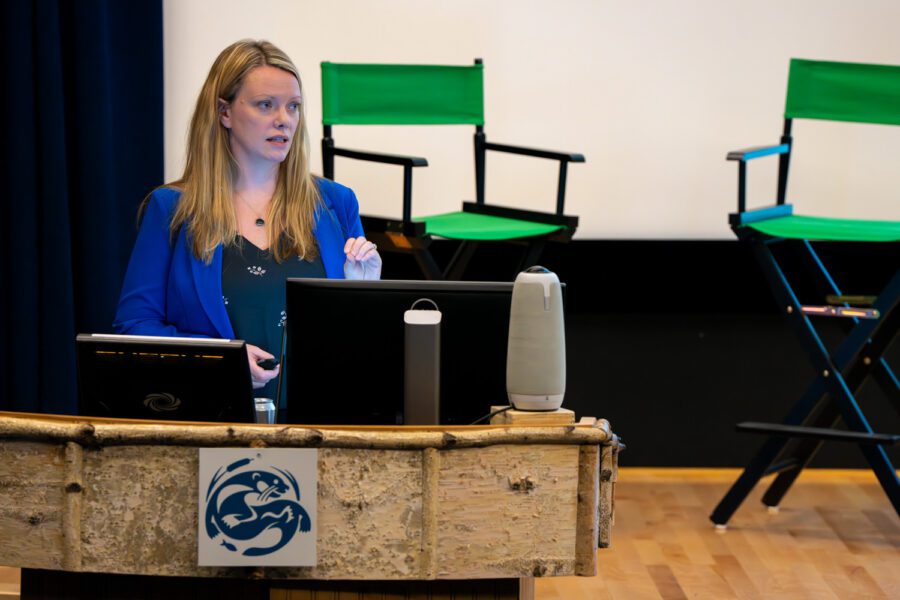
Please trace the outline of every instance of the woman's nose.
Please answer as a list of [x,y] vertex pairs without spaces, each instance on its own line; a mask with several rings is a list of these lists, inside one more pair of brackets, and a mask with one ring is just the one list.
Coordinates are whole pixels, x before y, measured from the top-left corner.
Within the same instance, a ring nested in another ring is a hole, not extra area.
[[288,114],[286,109],[282,107],[278,109],[275,119],[275,126],[278,128],[285,128],[290,121],[290,118]]

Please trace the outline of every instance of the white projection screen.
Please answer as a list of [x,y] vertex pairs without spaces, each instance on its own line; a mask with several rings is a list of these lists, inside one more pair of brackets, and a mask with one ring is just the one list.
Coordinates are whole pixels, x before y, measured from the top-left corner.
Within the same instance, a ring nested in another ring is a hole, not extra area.
[[[479,56],[485,63],[486,132],[490,141],[584,153],[587,163],[570,165],[566,213],[580,216],[579,239],[731,239],[726,216],[736,205],[737,166],[724,160],[728,150],[777,142],[781,132],[788,62],[791,57],[900,65],[900,3],[895,0],[755,0],[630,0],[453,0],[270,0],[262,4],[243,0],[166,0],[164,4],[166,180],[177,179],[183,166],[185,134],[199,88],[215,56],[225,45],[242,38],[269,39],[292,56],[303,76],[313,172],[321,173],[320,61],[467,64]],[[788,197],[800,213],[828,216],[900,220],[900,127],[800,121],[793,127],[796,139]],[[427,157],[431,166],[415,170],[413,216],[457,211],[461,200],[474,200],[472,127],[342,127],[334,129],[339,146]],[[557,162],[488,153],[487,201],[503,205],[550,211],[554,210]],[[336,158],[336,180],[355,188],[365,214],[400,217],[401,167]],[[763,158],[749,164],[749,204],[764,205],[774,202],[777,158]]]

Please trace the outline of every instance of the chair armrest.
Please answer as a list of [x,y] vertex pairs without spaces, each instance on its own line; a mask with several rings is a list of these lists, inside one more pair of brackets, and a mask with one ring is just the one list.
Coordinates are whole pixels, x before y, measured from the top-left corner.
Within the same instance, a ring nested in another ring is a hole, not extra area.
[[333,155],[362,160],[403,166],[403,223],[411,223],[412,181],[412,168],[428,166],[426,158],[401,155],[387,154],[333,147],[331,151]]
[[[561,216],[564,212],[565,189],[568,163],[573,162],[585,163],[585,158],[582,154],[574,153],[568,153],[539,149],[485,142],[484,146],[485,150],[489,150],[555,160],[559,161],[559,173],[557,191],[557,201],[556,214]],[[479,203],[483,202],[483,186],[479,194]]]
[[[738,161],[738,213],[744,213],[746,209],[746,171],[747,161],[770,155],[789,155],[781,158],[783,162],[782,167],[785,167],[780,173],[786,173],[786,160],[789,158],[790,148],[790,143],[782,143],[777,145],[751,147],[732,151],[727,154],[726,159],[730,161]],[[780,174],[779,179],[779,194],[778,205],[784,204],[783,185],[786,181]],[[781,139],[789,142],[790,138]]]
[[484,149],[516,154],[551,159],[568,162],[585,162],[585,158],[582,154],[574,153],[567,153],[502,144],[487,142]]
[[781,144],[770,146],[759,146],[730,151],[727,155],[726,159],[730,161],[741,161],[743,162],[770,155],[777,154],[785,154],[789,152],[790,148],[789,144]]
[[334,147],[334,155],[361,160],[406,166],[411,167],[417,167],[428,166],[427,158],[419,157],[379,153],[365,151],[361,151]]

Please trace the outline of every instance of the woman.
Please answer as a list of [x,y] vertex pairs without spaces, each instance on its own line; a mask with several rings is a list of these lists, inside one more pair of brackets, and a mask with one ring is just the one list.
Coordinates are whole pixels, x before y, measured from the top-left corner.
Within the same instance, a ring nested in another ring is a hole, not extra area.
[[125,278],[114,326],[118,333],[151,335],[232,338],[246,339],[253,388],[266,388],[260,395],[274,397],[275,380],[281,366],[263,370],[257,363],[280,353],[284,317],[285,283],[286,277],[319,277],[361,279],[379,279],[382,262],[374,244],[364,239],[356,197],[349,188],[310,175],[301,81],[296,67],[283,52],[267,41],[242,40],[226,48],[216,59],[201,90],[190,125],[185,171],[180,179],[154,190],[141,206],[142,222]]

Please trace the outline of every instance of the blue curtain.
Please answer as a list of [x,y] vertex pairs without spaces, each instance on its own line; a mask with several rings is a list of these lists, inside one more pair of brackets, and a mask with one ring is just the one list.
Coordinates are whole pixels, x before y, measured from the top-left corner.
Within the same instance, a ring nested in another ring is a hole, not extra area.
[[5,0],[0,3],[0,79],[4,84],[0,99],[0,128],[5,158],[0,163],[0,403],[0,409],[73,414],[77,407],[75,333],[110,331],[123,274],[136,231],[136,209],[143,196],[163,179],[163,41],[161,0]]

